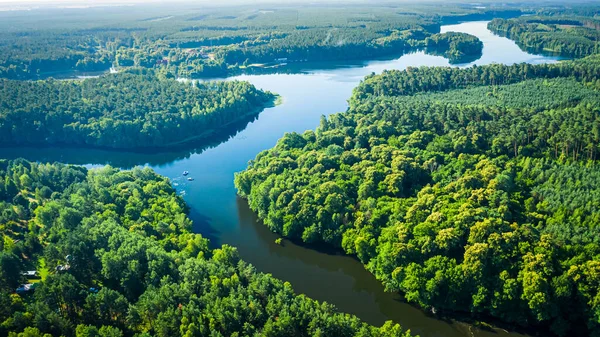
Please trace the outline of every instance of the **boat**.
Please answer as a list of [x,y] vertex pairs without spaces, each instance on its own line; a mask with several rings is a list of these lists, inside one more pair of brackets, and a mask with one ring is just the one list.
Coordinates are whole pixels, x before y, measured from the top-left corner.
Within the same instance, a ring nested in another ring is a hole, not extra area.
[[190,178],[192,177],[186,179],[189,181],[193,181],[194,179],[195,178]]
[[186,176],[190,173],[188,171],[184,171],[183,174],[183,176]]

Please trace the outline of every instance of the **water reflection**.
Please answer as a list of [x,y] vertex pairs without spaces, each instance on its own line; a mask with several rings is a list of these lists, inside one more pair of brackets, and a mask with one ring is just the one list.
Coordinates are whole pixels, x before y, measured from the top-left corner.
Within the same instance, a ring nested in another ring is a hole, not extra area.
[[31,161],[68,163],[76,165],[99,166],[107,165],[127,169],[139,166],[161,167],[167,164],[188,159],[194,155],[198,155],[209,149],[214,148],[231,139],[246,128],[248,124],[256,121],[260,115],[253,115],[224,127],[217,133],[209,138],[186,143],[174,147],[131,150],[120,150],[76,147],[72,146],[34,146],[12,147],[0,147],[0,158],[12,159],[21,157]]
[[[386,293],[381,283],[371,274],[366,272],[362,264],[353,258],[328,250],[321,250],[305,247],[286,240],[281,246],[273,242],[278,236],[269,231],[249,208],[246,201],[238,198],[238,217],[241,229],[234,237],[227,237],[227,241],[238,248],[242,256],[251,256],[251,262],[259,270],[269,270],[274,276],[291,282],[296,292],[333,303],[341,310],[358,316],[372,324],[381,325],[388,320],[393,320],[423,337],[452,336],[478,336],[482,337],[501,336],[517,337],[522,335],[514,333],[510,334],[500,329],[488,331],[475,328],[466,324],[432,315],[404,302],[402,296],[396,293]],[[285,265],[274,269],[270,265],[274,259],[280,260]],[[319,267],[319,274],[314,273],[314,267]]]

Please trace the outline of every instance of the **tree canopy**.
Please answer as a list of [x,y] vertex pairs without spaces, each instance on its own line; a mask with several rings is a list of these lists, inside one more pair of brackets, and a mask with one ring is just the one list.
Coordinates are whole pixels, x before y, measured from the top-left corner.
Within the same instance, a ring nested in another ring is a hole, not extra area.
[[483,42],[476,37],[470,34],[453,32],[447,32],[449,33],[435,34],[427,38],[424,42],[430,52],[440,54],[449,59],[450,63],[466,63],[470,61],[473,61],[481,57],[483,49]]
[[[167,180],[146,167],[123,172],[110,167],[91,170],[75,166],[0,160],[0,233],[2,246],[0,252],[0,334],[12,336],[252,336],[411,336],[397,325],[389,322],[378,328],[363,323],[354,316],[340,313],[331,305],[317,302],[303,295],[296,295],[289,284],[257,271],[249,264],[241,260],[235,248],[226,245],[216,249],[210,249],[206,238],[190,232],[191,224],[186,205]],[[19,294],[13,293],[20,282],[27,282],[19,271],[37,269],[41,276],[35,291]]]
[[488,24],[488,28],[494,32],[514,40],[524,49],[539,53],[548,52],[571,58],[579,58],[594,54],[598,54],[600,50],[598,44],[600,40],[600,20],[590,16],[575,16],[558,13],[551,16],[529,16],[512,19],[494,19]]
[[355,89],[348,111],[322,119],[316,131],[286,134],[274,148],[261,153],[234,179],[239,193],[270,229],[287,237],[300,239],[307,243],[327,243],[357,257],[389,290],[402,292],[408,300],[424,307],[492,316],[517,325],[545,327],[557,336],[600,334],[598,291],[599,240],[598,155],[600,148],[599,72],[600,58],[594,56],[579,61],[548,65],[495,65],[466,68],[412,68],[369,76]]
[[247,82],[227,81],[196,83],[181,83],[173,79],[163,78],[154,72],[143,69],[78,81],[64,81],[48,80],[34,81],[0,80],[0,144],[65,144],[94,146],[125,149],[160,147],[170,146],[200,138],[207,138],[229,124],[259,113],[267,105],[274,101],[274,95],[257,89]]

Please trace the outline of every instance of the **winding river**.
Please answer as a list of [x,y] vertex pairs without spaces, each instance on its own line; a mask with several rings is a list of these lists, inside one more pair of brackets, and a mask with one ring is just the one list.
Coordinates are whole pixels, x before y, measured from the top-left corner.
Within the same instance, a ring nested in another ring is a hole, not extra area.
[[[449,66],[447,59],[418,52],[390,60],[348,64],[330,63],[294,74],[244,75],[233,78],[248,81],[260,88],[278,93],[284,98],[282,104],[265,110],[257,118],[232,127],[229,134],[211,144],[204,144],[197,148],[159,153],[135,153],[69,148],[29,148],[25,147],[0,149],[0,158],[25,158],[38,161],[54,161],[91,166],[110,165],[123,168],[145,165],[170,178],[191,207],[196,230],[212,240],[213,245],[229,244],[238,248],[243,259],[251,263],[260,271],[273,274],[277,278],[291,282],[298,293],[303,293],[315,299],[332,303],[342,311],[354,314],[371,324],[380,325],[390,319],[424,337],[495,336],[522,336],[499,329],[481,330],[464,323],[436,318],[404,302],[399,294],[385,293],[382,285],[353,258],[329,252],[321,252],[286,242],[281,246],[274,243],[276,236],[260,223],[244,201],[237,198],[233,182],[233,174],[244,169],[247,163],[261,151],[272,147],[285,132],[313,129],[318,125],[320,116],[346,110],[348,97],[363,77],[373,72],[379,73],[385,69],[403,69],[409,66]],[[456,25],[442,26],[442,32],[453,31],[470,33],[479,37],[484,43],[483,55],[478,61],[458,66],[482,65],[496,62],[508,64],[526,62],[534,64],[559,61],[557,57],[534,55],[524,52],[512,41],[492,34],[486,27],[487,22],[469,22]],[[180,175],[186,169],[195,180],[190,182]]]

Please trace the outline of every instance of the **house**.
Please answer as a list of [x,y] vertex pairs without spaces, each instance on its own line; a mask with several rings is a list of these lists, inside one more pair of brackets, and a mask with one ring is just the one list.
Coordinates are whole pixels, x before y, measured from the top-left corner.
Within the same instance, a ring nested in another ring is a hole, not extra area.
[[37,288],[38,283],[29,283],[27,284],[23,284],[19,286],[16,290],[17,295],[18,294],[22,294],[27,293],[33,291]]
[[33,270],[29,271],[25,271],[20,274],[29,278],[39,277],[37,276],[39,275],[38,272],[36,270]]
[[70,265],[66,264],[64,265],[59,265],[56,267],[56,271],[58,272],[62,272],[67,271],[70,269]]

